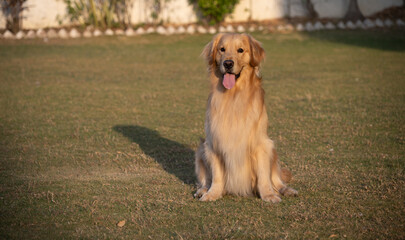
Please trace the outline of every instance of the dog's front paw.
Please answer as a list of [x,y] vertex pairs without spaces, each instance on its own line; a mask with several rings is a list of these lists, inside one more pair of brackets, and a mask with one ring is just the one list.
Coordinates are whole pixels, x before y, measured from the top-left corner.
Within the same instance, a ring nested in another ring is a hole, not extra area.
[[281,202],[281,198],[275,194],[271,194],[263,196],[261,198],[263,201],[275,203]]
[[200,189],[199,187],[194,195],[195,198],[200,198],[209,190],[205,187],[201,187]]
[[289,187],[285,187],[281,189],[280,192],[283,196],[298,196],[298,191],[292,188]]
[[209,191],[204,194],[203,195],[199,200],[202,201],[214,201],[222,197],[222,195],[217,193],[211,192],[213,191]]

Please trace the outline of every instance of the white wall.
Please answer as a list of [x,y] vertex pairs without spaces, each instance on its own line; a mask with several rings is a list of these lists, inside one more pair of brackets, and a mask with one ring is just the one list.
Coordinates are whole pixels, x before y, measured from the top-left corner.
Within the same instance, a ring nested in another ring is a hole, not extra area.
[[2,11],[0,11],[0,29],[5,29],[6,25],[6,18]]
[[66,6],[63,0],[27,0],[24,5],[28,8],[23,13],[23,29],[33,29],[49,27],[56,27],[60,26],[57,20],[58,15],[62,18],[65,14],[66,10]]
[[153,19],[151,17],[151,13],[152,13],[151,9],[153,6],[151,2],[153,1],[139,0],[133,0],[133,7],[131,13],[131,20],[132,24],[145,23],[149,23],[153,21]]
[[[235,6],[234,12],[230,16],[226,17],[225,21],[228,22],[233,22],[246,21],[250,18],[252,14],[251,7],[254,1],[252,0],[240,0],[238,5]],[[260,1],[255,1],[258,2]]]
[[188,0],[170,0],[166,2],[165,2],[163,6],[161,14],[161,18],[164,22],[168,22],[178,24],[183,24],[192,23],[197,21],[197,19],[194,9],[193,11],[193,6],[188,3]]
[[308,12],[307,10],[302,3],[302,0],[291,0],[290,11],[290,17],[303,17],[307,16]]
[[238,22],[252,20],[257,21],[275,19],[282,18],[287,16],[296,17],[302,17],[306,16],[307,12],[302,3],[302,0],[290,0],[290,2],[283,0],[260,1],[248,0],[240,0],[239,4],[235,8],[234,13],[229,16],[224,20],[227,22]]
[[[343,18],[345,15],[349,6],[350,0],[313,0],[315,10],[318,12],[320,18]],[[359,8],[363,15],[367,17],[379,12],[387,8],[397,6],[401,6],[404,0],[358,0]]]
[[284,3],[287,1],[279,0],[274,0],[270,1],[258,1],[253,4],[252,5],[252,20],[256,20],[259,21],[264,20],[281,18],[285,16],[285,8]]
[[[314,4],[314,8],[320,18],[343,18],[345,15],[349,5],[349,0],[312,0],[313,4]],[[386,0],[381,0],[384,1]]]
[[[226,18],[226,22],[242,22],[250,19],[256,21],[275,19],[284,17],[289,15],[293,17],[301,17],[307,15],[307,10],[303,7],[302,0],[240,0],[240,2],[235,8],[234,13]],[[66,7],[63,0],[27,0],[26,5],[29,9],[24,12],[23,28],[27,29],[31,29],[60,26],[57,19],[66,16]],[[181,24],[194,23],[198,21],[197,17],[192,5],[190,5],[188,0],[162,0],[161,12],[156,22],[164,21],[164,23]],[[315,8],[321,18],[341,18],[345,16],[350,0],[312,0]],[[154,1],[150,0],[132,0],[132,7],[130,11],[132,24],[147,23],[153,23],[154,19],[151,17]],[[365,16],[369,16],[387,8],[394,6],[401,6],[404,0],[358,0],[359,7]],[[0,12],[0,28],[5,28],[5,16]],[[68,24],[67,18],[65,18],[64,24]]]
[[365,16],[370,16],[387,8],[393,7],[396,6],[401,6],[404,2],[404,0],[358,0],[358,4],[361,11]]

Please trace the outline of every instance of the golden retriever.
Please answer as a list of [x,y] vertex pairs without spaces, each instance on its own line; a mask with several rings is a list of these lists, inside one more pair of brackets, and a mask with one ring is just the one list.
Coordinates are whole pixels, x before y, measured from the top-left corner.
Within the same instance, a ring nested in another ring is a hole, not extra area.
[[207,44],[202,53],[206,59],[208,66],[211,83],[211,92],[208,99],[205,124],[206,139],[199,146],[195,155],[195,168],[199,187],[194,195],[202,201],[214,201],[220,198],[225,194],[232,194],[241,196],[258,195],[262,200],[275,203],[281,201],[280,194],[286,196],[295,196],[299,192],[285,185],[292,176],[287,169],[280,169],[274,145],[267,135],[268,118],[264,102],[264,91],[261,85],[261,79],[259,71],[259,64],[264,60],[265,54],[261,44],[248,34],[217,34],[211,42]]

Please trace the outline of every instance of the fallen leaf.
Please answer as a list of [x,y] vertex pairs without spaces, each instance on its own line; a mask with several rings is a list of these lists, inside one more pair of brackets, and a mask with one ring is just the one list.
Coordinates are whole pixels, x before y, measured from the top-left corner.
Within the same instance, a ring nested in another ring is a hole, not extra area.
[[124,220],[120,221],[117,223],[118,228],[119,227],[123,227],[125,225],[126,221]]

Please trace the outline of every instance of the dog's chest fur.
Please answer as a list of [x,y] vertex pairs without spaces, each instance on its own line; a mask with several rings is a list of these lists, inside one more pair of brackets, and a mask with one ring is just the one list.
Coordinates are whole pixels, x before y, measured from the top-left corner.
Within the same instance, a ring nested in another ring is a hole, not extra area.
[[[254,150],[254,146],[249,145],[255,137],[253,135],[258,134],[259,120],[263,110],[263,106],[260,101],[260,96],[250,96],[250,91],[244,90],[237,92],[226,91],[226,92],[214,91],[209,99],[207,114],[206,129],[206,134],[211,140],[213,150],[220,156],[226,169],[225,184],[225,188],[227,192],[239,195],[250,195],[252,192],[252,185],[255,178],[252,174],[253,167],[250,159]],[[249,99],[248,103],[245,99]]]

